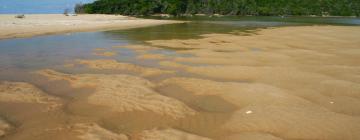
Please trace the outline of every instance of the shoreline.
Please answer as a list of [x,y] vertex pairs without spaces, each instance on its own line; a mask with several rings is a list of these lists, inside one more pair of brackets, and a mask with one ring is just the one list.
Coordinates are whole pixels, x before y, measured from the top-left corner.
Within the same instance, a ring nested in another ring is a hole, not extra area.
[[[311,18],[345,18],[360,18],[360,17],[356,16],[342,16],[328,15],[324,16],[314,15],[275,15],[271,16],[259,15],[231,15],[213,14],[193,14],[195,15],[189,14],[185,14],[180,16],[181,17],[294,17]],[[159,17],[175,17],[169,14],[155,14],[150,16]]]
[[2,14],[0,17],[0,40],[7,39],[18,38],[22,38],[45,35],[62,34],[67,33],[80,32],[99,31],[116,30],[136,28],[169,24],[184,23],[184,21],[165,20],[145,19],[138,18],[118,15],[103,15],[97,14],[91,15],[87,14],[74,16],[65,16],[61,14],[26,14],[24,19],[15,18],[16,14]]

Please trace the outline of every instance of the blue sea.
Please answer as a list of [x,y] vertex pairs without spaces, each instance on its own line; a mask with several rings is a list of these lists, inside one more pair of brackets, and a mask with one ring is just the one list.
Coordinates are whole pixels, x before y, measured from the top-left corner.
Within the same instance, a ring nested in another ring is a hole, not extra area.
[[73,9],[76,3],[87,3],[95,1],[93,0],[0,0],[0,14],[49,14],[64,13],[62,12],[66,9],[74,10]]

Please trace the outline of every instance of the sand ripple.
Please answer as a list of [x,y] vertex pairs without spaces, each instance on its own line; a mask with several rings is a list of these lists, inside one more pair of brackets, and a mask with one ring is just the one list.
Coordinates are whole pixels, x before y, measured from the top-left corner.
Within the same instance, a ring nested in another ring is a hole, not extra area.
[[161,130],[156,129],[152,130],[147,130],[143,131],[140,135],[140,140],[211,140],[208,138],[204,137],[189,133],[174,129],[165,129]]
[[226,140],[284,140],[282,139],[277,137],[266,133],[249,132],[243,132],[245,133],[241,133],[233,135],[232,135],[226,138]]
[[0,85],[0,102],[6,102],[27,103],[37,103],[50,105],[48,109],[54,109],[60,106],[59,99],[55,97],[50,96],[46,94],[42,91],[34,86],[30,84],[21,82],[1,82]]
[[117,112],[138,111],[150,111],[158,114],[163,115],[169,116],[175,119],[181,118],[186,116],[195,114],[195,111],[188,107],[183,103],[175,99],[163,96],[152,90],[153,84],[147,80],[142,78],[133,76],[125,75],[115,75],[93,74],[87,74],[73,75],[60,73],[52,70],[45,70],[37,72],[40,74],[54,80],[65,80],[71,83],[72,86],[77,87],[81,87],[90,86],[96,89],[94,93],[88,97],[89,103],[108,107],[112,110]]
[[11,127],[9,124],[0,118],[0,138],[6,134],[6,130],[7,132]]
[[265,132],[286,139],[356,139],[360,138],[360,136],[357,132],[360,128],[360,118],[337,113],[331,111],[321,106],[299,97],[290,94],[290,91],[263,84],[255,83],[218,82],[207,80],[188,78],[171,78],[162,82],[161,86],[172,85],[176,85],[198,96],[205,95],[210,95],[219,96],[232,103],[238,106],[238,111],[235,111],[230,120],[224,125],[224,129],[234,133],[253,132]]
[[80,133],[78,137],[83,140],[128,140],[127,136],[123,134],[118,134],[105,129],[101,127],[96,124],[75,124],[73,127],[73,131]]
[[142,76],[155,76],[163,74],[169,74],[174,73],[173,71],[163,70],[155,68],[150,68],[138,66],[133,64],[117,62],[116,60],[78,60],[77,62],[84,65],[88,66],[88,67],[93,69],[108,70],[123,70],[138,73]]

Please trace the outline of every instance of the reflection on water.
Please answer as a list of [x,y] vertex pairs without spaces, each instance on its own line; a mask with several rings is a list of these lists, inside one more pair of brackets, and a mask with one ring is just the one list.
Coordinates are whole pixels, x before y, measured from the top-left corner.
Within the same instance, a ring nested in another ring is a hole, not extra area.
[[199,21],[219,21],[236,22],[240,22],[238,23],[245,22],[272,22],[291,23],[312,24],[320,24],[345,25],[360,25],[360,18],[356,17],[299,17],[295,16],[285,17],[287,16],[281,17],[282,16],[274,17],[276,16],[271,17],[265,16],[266,17],[258,16],[220,16],[216,17],[216,16],[212,17],[202,16],[195,16],[191,17],[178,17],[172,18],[152,17],[147,17],[153,19],[153,18],[158,19],[165,19],[178,20]]
[[[199,38],[201,34],[220,33],[228,33],[234,31],[244,31],[259,28],[286,26],[314,25],[360,25],[360,18],[333,17],[324,18],[318,17],[238,17],[234,16],[218,17],[195,16],[193,17],[167,18],[165,19],[178,20],[185,20],[190,22],[181,24],[165,25],[153,27],[141,28],[127,30],[113,31],[104,32],[114,38],[121,38],[121,36],[126,35],[129,39],[134,41],[174,39],[182,39]],[[158,17],[148,17],[151,18],[159,19],[163,19],[165,18]]]
[[235,21],[237,22],[229,21],[194,21],[194,22],[178,24],[166,25],[156,26],[156,27],[132,29],[128,30],[112,31],[104,32],[107,34],[111,34],[111,36],[126,35],[129,39],[137,41],[152,40],[156,40],[179,39],[183,39],[200,38],[202,34],[221,33],[228,33],[234,31],[244,31],[252,29],[268,27],[284,26],[289,25],[297,25],[292,23],[272,22],[248,21]]
[[[128,49],[114,49],[110,47],[131,44],[140,44],[147,40],[170,39],[179,39],[200,38],[202,34],[217,33],[228,33],[235,30],[238,31],[244,31],[261,27],[268,27],[289,25],[293,24],[280,22],[242,21],[238,22],[218,21],[198,21],[200,22],[195,22],[179,24],[165,25],[151,27],[126,30],[99,32],[73,33],[71,34],[55,35],[26,38],[14,39],[0,40],[0,63],[1,69],[7,68],[28,69],[32,69],[47,68],[59,65],[63,65],[64,62],[70,61],[76,59],[101,58],[101,57],[93,55],[93,50],[97,48],[102,48],[109,51],[116,51],[119,55],[112,57],[119,60],[140,63],[135,60],[135,53]],[[167,50],[155,53],[173,53],[175,51]]]

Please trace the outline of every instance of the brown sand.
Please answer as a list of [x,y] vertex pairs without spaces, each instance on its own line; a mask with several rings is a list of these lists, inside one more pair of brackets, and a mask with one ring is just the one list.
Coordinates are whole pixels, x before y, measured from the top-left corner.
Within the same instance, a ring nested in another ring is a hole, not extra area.
[[[286,27],[262,30],[251,36],[240,36],[224,34],[207,35],[202,39],[159,41],[148,41],[154,45],[179,49],[188,48],[196,48],[191,50],[179,51],[179,53],[188,53],[196,57],[176,57],[171,61],[160,61],[161,65],[185,71],[199,76],[205,79],[211,79],[221,81],[233,81],[231,82],[217,82],[209,80],[186,78],[174,78],[165,80],[161,85],[177,85],[198,96],[211,95],[219,96],[229,102],[238,106],[239,110],[234,113],[229,121],[224,125],[224,129],[234,133],[234,137],[239,137],[245,132],[261,132],[261,137],[257,133],[242,135],[246,138],[257,139],[262,138],[263,134],[267,137],[275,136],[276,139],[359,139],[360,122],[360,76],[360,50],[359,45],[360,27],[324,26],[310,26],[308,27]],[[201,66],[187,65],[178,62],[203,65]]]
[[245,133],[235,134],[237,135],[232,135],[226,138],[226,140],[284,140],[282,139],[266,133],[248,132],[243,132]]
[[[360,135],[356,131],[360,129],[360,118],[356,117],[352,117],[339,113],[335,113],[321,106],[312,103],[306,100],[291,94],[292,92],[268,85],[260,84],[217,82],[207,80],[183,78],[173,78],[164,81],[160,86],[165,86],[171,84],[179,86],[188,91],[198,96],[207,95],[217,95],[238,106],[239,110],[234,113],[233,116],[224,127],[229,131],[236,133],[237,132],[265,132],[288,139],[338,139],[342,138],[349,139],[355,137],[360,139]],[[322,117],[327,116],[326,119]]]
[[109,57],[117,55],[117,53],[113,51],[106,51],[106,49],[104,48],[96,48],[94,49],[93,50],[93,55],[100,56]]
[[166,58],[166,56],[161,54],[142,54],[144,55],[140,55],[136,58],[142,60],[150,59],[151,61],[151,59],[158,60],[162,60]]
[[106,59],[102,59],[104,60],[77,60],[78,63],[81,64],[88,66],[88,67],[93,69],[112,70],[120,70],[134,72],[139,74],[139,75],[147,77],[148,76],[156,76],[164,74],[171,74],[175,71],[163,70],[157,68],[153,68],[143,67],[137,65],[126,63],[117,62],[116,60]]
[[99,56],[104,56],[109,57],[117,55],[117,53],[108,51],[104,52],[95,52],[92,54]]
[[[75,129],[77,138],[82,139],[183,139],[256,140],[314,139],[319,140],[360,140],[360,66],[360,51],[359,44],[360,28],[347,26],[309,26],[307,27],[285,27],[259,30],[249,36],[243,36],[228,34],[218,34],[204,35],[203,39],[150,41],[153,45],[179,49],[176,53],[191,54],[192,57],[173,56],[167,55],[160,60],[146,53],[150,50],[161,49],[143,45],[124,46],[123,48],[133,49],[140,54],[139,59],[147,59],[158,60],[163,69],[167,67],[173,71],[145,67],[113,60],[75,60],[80,64],[84,65],[91,69],[102,70],[129,71],[138,76],[119,74],[66,74],[51,70],[43,70],[36,72],[52,81],[66,81],[74,88],[92,88],[94,92],[83,98],[89,104],[103,107],[109,110],[112,117],[104,116],[105,120],[97,121],[97,109],[92,108],[88,110],[88,115],[80,116],[84,118],[89,116],[96,119],[86,119],[90,124],[77,123],[78,119],[72,119],[72,123],[69,131],[61,131],[67,134]],[[158,116],[164,116],[172,118],[174,125]],[[159,79],[151,79],[164,74],[172,74]],[[0,119],[0,131],[7,132],[2,127]],[[149,123],[156,125],[143,126]],[[139,120],[144,117],[146,121]],[[117,118],[112,120],[108,118]]]
[[59,14],[32,14],[30,15],[25,15],[25,19],[19,19],[15,18],[15,15],[0,15],[0,39],[10,38],[27,37],[39,35],[74,32],[85,31],[107,30],[118,29],[125,29],[158,25],[165,24],[182,23],[178,21],[160,20],[140,19],[136,18],[117,15],[88,15],[66,16]]
[[153,112],[162,115],[171,117],[175,119],[182,118],[188,115],[194,115],[196,111],[194,111],[181,102],[174,99],[163,96],[159,94],[151,89],[154,85],[150,82],[144,79],[137,77],[126,75],[114,75],[92,74],[73,75],[60,73],[52,70],[44,70],[36,72],[39,74],[47,77],[53,80],[64,80],[69,82],[73,86],[78,88],[81,87],[92,87],[96,89],[95,93],[94,93],[88,97],[88,102],[95,105],[105,106],[116,112],[147,111]]
[[76,124],[72,126],[71,131],[75,131],[80,134],[78,136],[78,137],[83,140],[128,140],[127,136],[122,134],[118,134],[105,129],[101,127],[96,124]]
[[59,139],[84,140],[128,140],[127,136],[123,134],[118,134],[102,127],[97,124],[93,123],[74,123],[76,124],[65,125],[61,125],[50,129],[46,129],[41,133],[44,133],[48,135],[52,135],[47,138],[47,139],[51,138],[55,139]]
[[34,86],[30,84],[26,83],[18,82],[1,82],[0,85],[0,102],[5,102],[26,103],[36,103],[49,105],[49,110],[57,108],[61,105],[58,98],[50,96],[46,94],[45,93]]
[[209,140],[211,139],[199,136],[185,132],[179,130],[173,129],[164,129],[162,130],[154,129],[152,130],[146,130],[139,134],[139,140]]
[[9,124],[0,118],[0,138],[6,134],[6,133],[11,127]]

